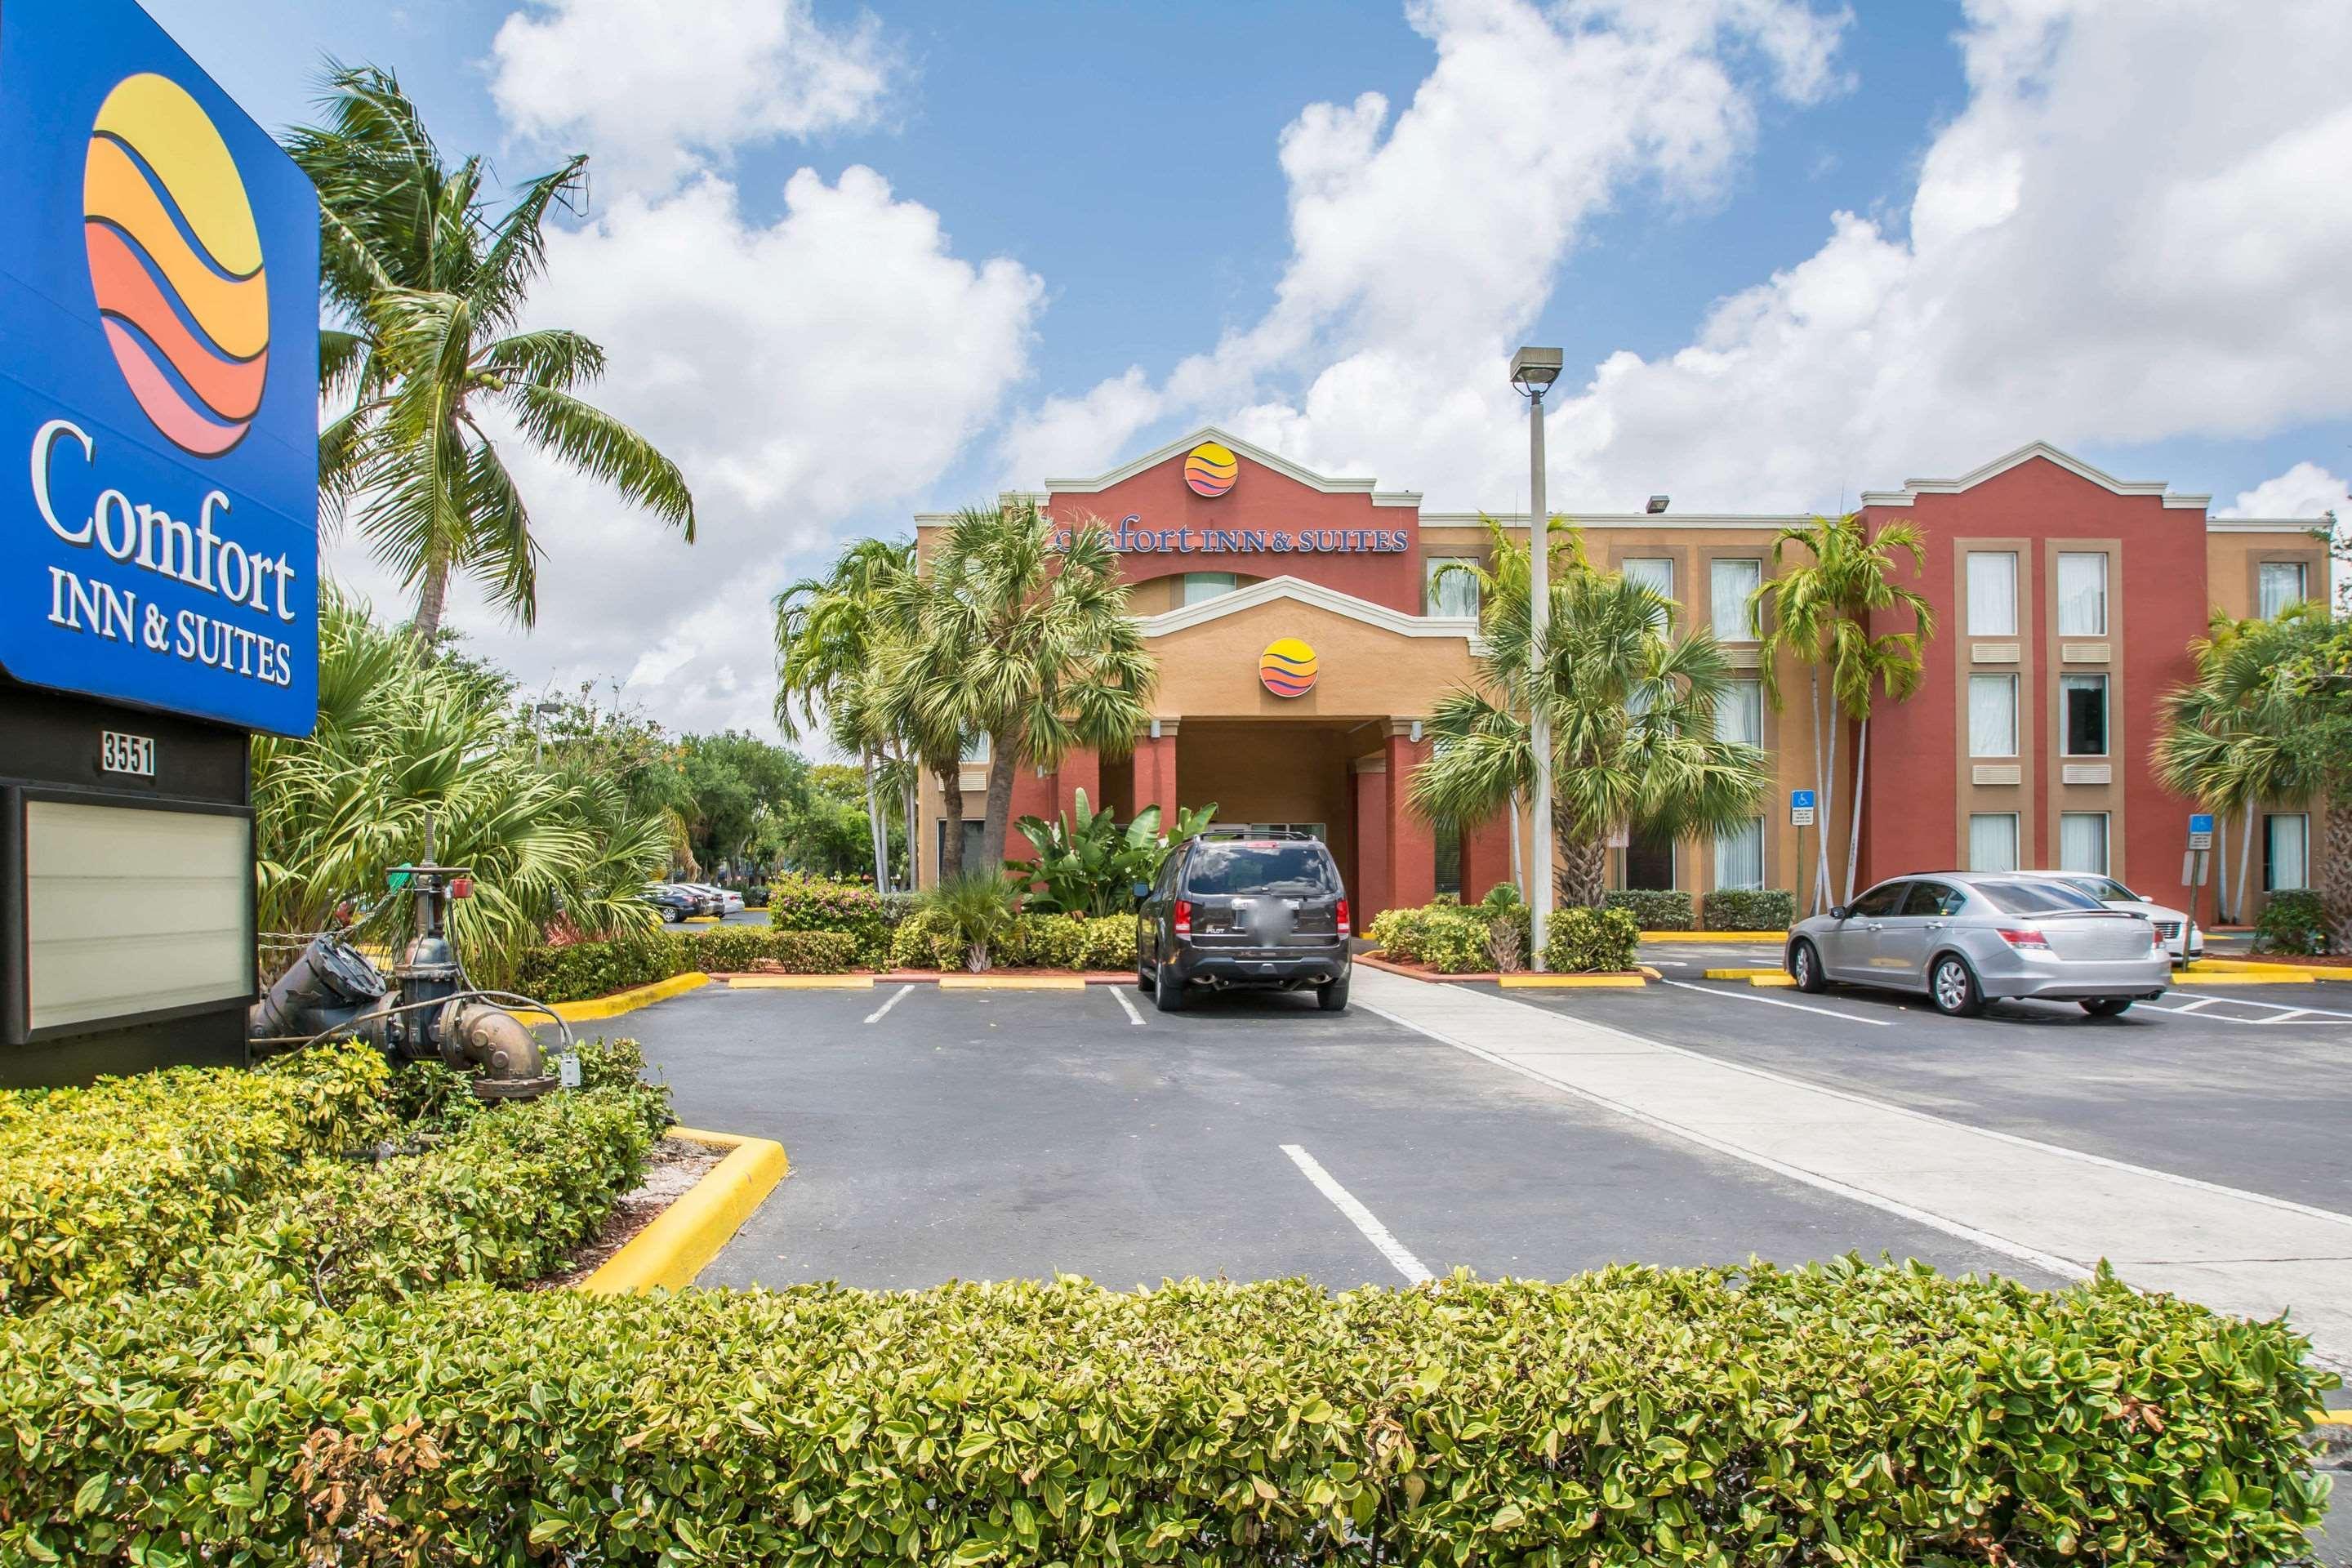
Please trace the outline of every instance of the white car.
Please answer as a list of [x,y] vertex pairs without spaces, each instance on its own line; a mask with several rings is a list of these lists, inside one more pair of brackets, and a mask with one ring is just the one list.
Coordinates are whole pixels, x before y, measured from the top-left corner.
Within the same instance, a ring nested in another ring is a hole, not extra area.
[[2016,874],[2060,880],[2110,907],[2142,914],[2155,925],[2176,968],[2204,956],[2205,934],[2186,912],[2149,901],[2113,878],[2101,874],[2058,871],[2033,871]]
[[746,907],[740,892],[713,884],[682,884],[721,900],[721,916],[741,912]]

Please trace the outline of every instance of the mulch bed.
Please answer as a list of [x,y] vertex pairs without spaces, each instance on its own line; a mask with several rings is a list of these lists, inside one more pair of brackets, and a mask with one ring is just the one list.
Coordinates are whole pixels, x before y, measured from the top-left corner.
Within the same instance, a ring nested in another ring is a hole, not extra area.
[[585,1279],[727,1156],[727,1150],[666,1137],[651,1152],[643,1183],[619,1199],[594,1237],[570,1254],[562,1269],[531,1283],[529,1289],[566,1289]]
[[1367,953],[1358,953],[1355,962],[1378,970],[1428,983],[1497,982],[1501,976],[1496,972],[1445,973],[1418,963],[1409,963]]

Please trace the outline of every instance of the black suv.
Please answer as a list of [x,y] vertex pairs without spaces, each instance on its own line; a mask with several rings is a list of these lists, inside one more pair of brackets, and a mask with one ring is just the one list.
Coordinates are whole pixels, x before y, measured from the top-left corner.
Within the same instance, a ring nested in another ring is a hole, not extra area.
[[1347,1006],[1350,972],[1349,905],[1337,865],[1325,844],[1305,833],[1233,833],[1197,836],[1171,850],[1155,885],[1140,889],[1137,940],[1138,984],[1165,1013],[1182,1008],[1188,985],[1315,988],[1321,1009],[1339,1012]]

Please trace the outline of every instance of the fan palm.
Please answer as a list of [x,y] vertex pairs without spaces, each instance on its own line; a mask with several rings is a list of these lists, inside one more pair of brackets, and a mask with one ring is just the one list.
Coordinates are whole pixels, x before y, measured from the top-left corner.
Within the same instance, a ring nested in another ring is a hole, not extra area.
[[1753,816],[1769,783],[1762,750],[1717,737],[1715,711],[1730,680],[1728,661],[1709,631],[1670,634],[1665,628],[1669,605],[1656,593],[1615,574],[1572,569],[1553,584],[1543,661],[1531,663],[1531,613],[1526,573],[1495,574],[1501,591],[1488,607],[1474,686],[1445,694],[1433,708],[1433,755],[1413,773],[1410,799],[1416,812],[1439,820],[1475,821],[1506,806],[1531,784],[1534,765],[1528,709],[1539,704],[1550,724],[1555,786],[1554,828],[1560,846],[1559,896],[1566,902],[1597,907],[1604,895],[1607,838],[1628,826],[1676,837],[1732,831]]
[[884,706],[915,734],[969,732],[989,737],[991,755],[980,855],[982,867],[993,869],[1003,863],[1015,768],[1024,762],[1052,769],[1073,749],[1089,747],[1112,759],[1128,753],[1146,722],[1157,669],[1128,610],[1128,591],[1106,527],[1090,519],[1065,531],[1026,501],[999,509],[966,509],[950,525],[919,593],[909,596],[918,618],[917,635],[900,643],[885,674]]
[[[1915,573],[1924,568],[1926,550],[1916,525],[1901,519],[1869,535],[1857,513],[1832,519],[1819,517],[1782,530],[1774,539],[1770,573],[1754,595],[1759,624],[1771,626],[1763,638],[1759,670],[1765,695],[1777,710],[1783,703],[1776,674],[1780,656],[1790,655],[1807,668],[1820,822],[1813,910],[1824,908],[1832,896],[1826,831],[1832,816],[1839,719],[1859,722],[1844,881],[1846,900],[1851,901],[1858,859],[1860,811],[1874,693],[1900,701],[1916,693],[1924,677],[1923,650],[1935,630],[1934,610],[1923,595],[1893,581],[1898,553],[1910,555]],[[1874,619],[1888,613],[1913,622],[1907,632],[1873,632]],[[1802,549],[1810,559],[1801,564],[1783,566],[1791,549]],[[1824,675],[1832,702],[1825,724],[1822,705]]]
[[321,125],[294,131],[288,149],[317,186],[321,206],[321,291],[340,324],[321,332],[321,396],[342,411],[320,432],[321,500],[331,521],[355,509],[360,531],[415,597],[415,633],[428,647],[441,626],[451,576],[468,576],[527,626],[535,621],[538,544],[530,510],[492,427],[511,428],[524,443],[602,482],[695,538],[695,503],[680,470],[645,437],[578,395],[606,368],[604,349],[576,331],[520,328],[529,287],[543,268],[545,218],[584,190],[584,154],[521,184],[502,216],[485,200],[486,166],[478,155],[447,166],[394,75],[373,68],[330,68]]

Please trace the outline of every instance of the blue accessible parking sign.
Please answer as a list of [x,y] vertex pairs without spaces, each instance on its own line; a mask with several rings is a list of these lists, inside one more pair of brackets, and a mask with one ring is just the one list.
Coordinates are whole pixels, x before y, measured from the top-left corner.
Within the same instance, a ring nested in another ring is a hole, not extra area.
[[1790,823],[1800,826],[1812,825],[1815,816],[1815,791],[1807,789],[1790,791]]

